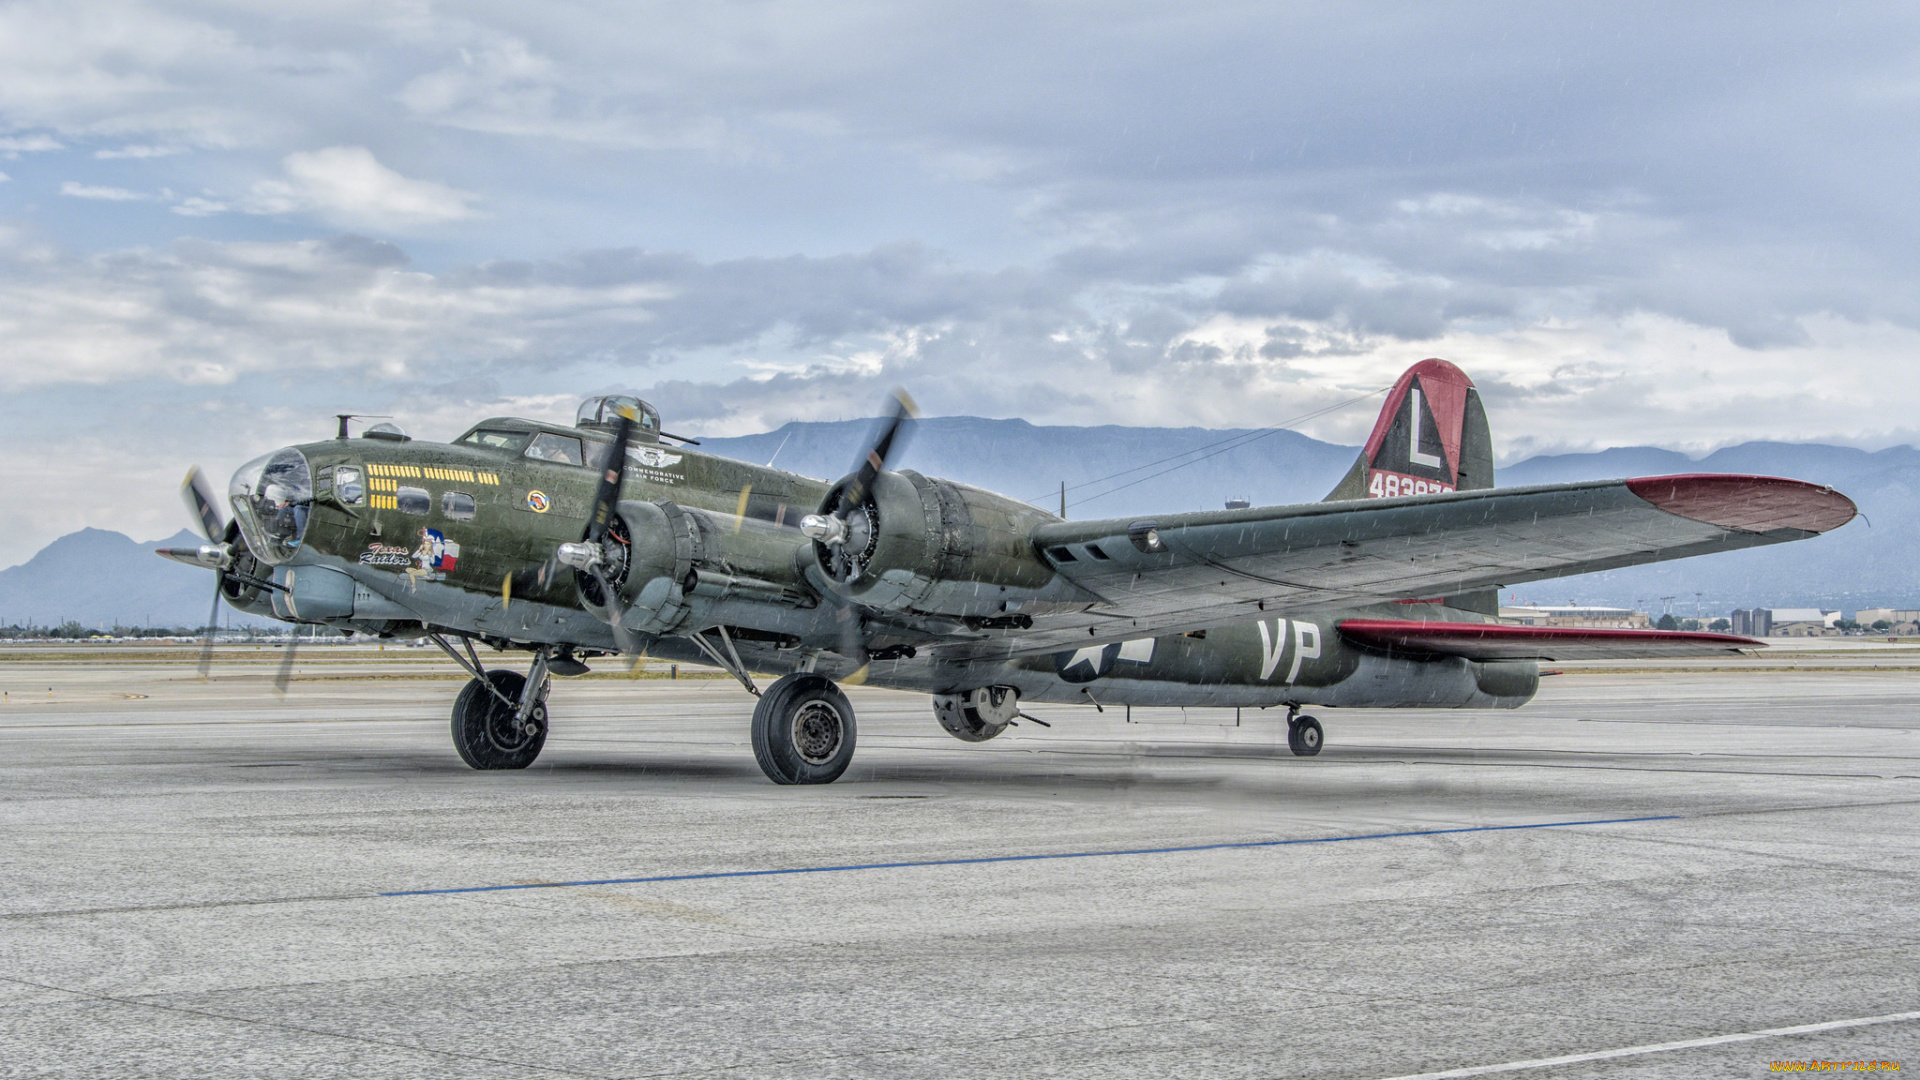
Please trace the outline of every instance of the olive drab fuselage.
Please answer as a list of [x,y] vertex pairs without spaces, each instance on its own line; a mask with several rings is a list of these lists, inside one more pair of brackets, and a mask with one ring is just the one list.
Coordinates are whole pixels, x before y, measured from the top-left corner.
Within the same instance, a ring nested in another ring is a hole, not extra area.
[[[876,495],[913,511],[886,516],[871,549],[873,566],[851,589],[876,657],[867,678],[876,685],[947,694],[991,686],[1015,686],[1022,700],[1110,704],[1264,706],[1291,704],[1430,707],[1515,707],[1532,696],[1538,676],[1532,663],[1489,663],[1363,648],[1341,638],[1335,623],[1356,612],[1408,617],[1405,606],[1275,613],[1234,625],[1036,653],[1022,652],[1018,632],[1046,611],[1089,608],[1097,599],[1061,580],[1028,537],[1034,527],[1060,519],[1036,508],[958,484],[904,472],[884,474]],[[510,647],[571,645],[588,655],[615,650],[614,637],[575,573],[553,561],[558,545],[581,541],[611,436],[599,431],[501,417],[481,422],[468,434],[500,433],[505,446],[360,437],[298,445],[311,471],[312,497],[298,549],[270,573],[283,591],[243,590],[229,599],[251,612],[388,637],[443,630]],[[650,656],[689,663],[711,662],[687,635],[723,626],[748,668],[769,674],[813,669],[835,678],[856,667],[836,650],[844,606],[827,601],[817,547],[794,526],[825,503],[834,484],[654,440],[632,447],[617,506],[631,545],[621,582],[625,620]],[[578,442],[578,463],[528,456],[541,436]],[[1428,605],[1420,617],[1481,620],[1478,614]],[[975,645],[966,660],[945,657],[942,643],[960,638]],[[978,643],[997,639],[1007,647],[984,657]]]

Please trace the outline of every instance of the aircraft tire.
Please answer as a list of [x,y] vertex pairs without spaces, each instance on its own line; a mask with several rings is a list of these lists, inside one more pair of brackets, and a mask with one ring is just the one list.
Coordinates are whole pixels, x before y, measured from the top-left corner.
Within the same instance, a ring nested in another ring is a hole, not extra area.
[[1309,757],[1319,754],[1323,744],[1324,736],[1322,727],[1314,717],[1302,715],[1289,722],[1288,742],[1291,752],[1297,756]]
[[[475,770],[522,769],[530,765],[541,752],[547,733],[547,709],[544,699],[534,706],[526,730],[518,730],[514,722],[516,710],[485,689],[476,678],[467,682],[453,706],[451,730],[455,747],[464,762]],[[496,669],[487,672],[487,678],[501,694],[512,700],[518,700],[526,679],[516,672]]]
[[855,714],[845,695],[832,681],[813,673],[792,673],[776,681],[761,695],[752,720],[752,742],[757,762],[769,779],[778,784],[824,784],[836,780],[850,764],[856,741]]

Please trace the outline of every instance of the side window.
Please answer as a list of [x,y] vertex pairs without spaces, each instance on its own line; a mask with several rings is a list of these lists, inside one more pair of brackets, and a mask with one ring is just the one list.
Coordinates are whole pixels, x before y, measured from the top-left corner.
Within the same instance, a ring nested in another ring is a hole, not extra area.
[[333,479],[336,496],[341,503],[348,505],[358,505],[363,501],[365,492],[359,468],[342,466],[335,469],[333,473]]
[[396,508],[401,512],[409,514],[424,515],[429,514],[432,504],[431,496],[426,490],[412,487],[398,487],[396,495]]
[[474,497],[468,494],[448,490],[442,497],[442,514],[450,520],[470,520],[475,516],[476,506]]
[[584,465],[581,440],[576,437],[564,436],[543,432],[534,438],[526,451],[525,456],[533,459],[575,465]]

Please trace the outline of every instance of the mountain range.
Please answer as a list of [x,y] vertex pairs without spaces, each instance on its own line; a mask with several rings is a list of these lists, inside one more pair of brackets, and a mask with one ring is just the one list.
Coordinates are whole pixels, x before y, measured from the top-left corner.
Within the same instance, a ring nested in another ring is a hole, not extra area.
[[[1737,607],[1920,607],[1920,449],[1906,446],[1871,452],[1831,445],[1751,442],[1697,458],[1649,446],[1534,457],[1498,469],[1500,486],[1692,472],[1758,473],[1804,479],[1832,486],[1855,499],[1863,517],[1827,536],[1805,542],[1519,586],[1502,594],[1503,602],[1604,604],[1714,616]],[[1001,492],[1058,512],[1063,481],[1070,518],[1116,517],[1219,508],[1231,497],[1269,506],[1322,499],[1352,464],[1358,448],[1321,442],[1291,431],[1121,427],[1040,427],[1019,420],[943,417],[920,421],[895,465]],[[188,531],[147,544],[94,528],[58,538],[24,564],[0,572],[0,624],[199,625],[212,595],[210,574],[154,557],[153,547],[198,543]],[[702,440],[701,450],[821,477],[843,476],[873,426],[873,421],[793,423],[766,434]]]

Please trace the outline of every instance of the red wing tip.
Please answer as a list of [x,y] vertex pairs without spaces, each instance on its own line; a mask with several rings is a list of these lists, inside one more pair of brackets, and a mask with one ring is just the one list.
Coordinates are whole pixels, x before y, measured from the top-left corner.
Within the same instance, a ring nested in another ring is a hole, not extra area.
[[1766,642],[1748,637],[1704,631],[1677,631],[1625,628],[1548,627],[1494,623],[1467,623],[1396,620],[1348,619],[1337,624],[1342,633],[1407,641],[1426,639],[1547,642],[1556,641],[1683,641],[1736,648],[1765,647]]
[[1858,513],[1853,501],[1829,487],[1804,481],[1764,476],[1709,474],[1682,474],[1625,480],[1626,486],[1639,498],[1668,513],[1720,527],[1751,532],[1768,532],[1784,528],[1822,534],[1847,523]]

